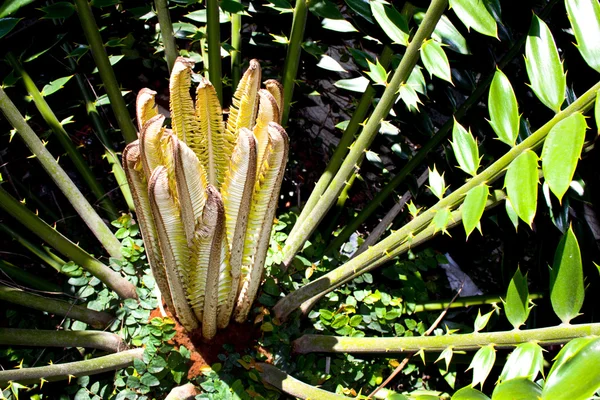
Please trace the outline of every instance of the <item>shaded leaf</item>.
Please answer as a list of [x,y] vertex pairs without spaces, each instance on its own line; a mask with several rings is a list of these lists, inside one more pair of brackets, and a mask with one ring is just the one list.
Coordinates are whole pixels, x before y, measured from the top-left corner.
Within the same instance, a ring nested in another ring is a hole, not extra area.
[[483,184],[470,190],[466,196],[462,206],[462,213],[463,217],[462,219],[467,238],[478,225],[485,209],[485,205],[489,194],[489,189],[487,185]]
[[[468,55],[470,52],[465,38],[456,28],[452,23],[449,18],[444,15],[442,15],[435,28],[432,37],[448,46],[449,49],[458,53]],[[416,12],[413,17],[418,24],[420,24],[425,16],[425,12]]]
[[598,92],[596,96],[595,107],[595,117],[596,125],[598,129],[598,135],[600,135],[600,96]]
[[374,22],[371,11],[370,4],[369,0],[345,0],[345,3],[355,12],[370,23]]
[[490,116],[490,124],[500,140],[513,147],[519,131],[519,118],[516,98],[510,82],[503,72],[498,69],[495,74],[491,84],[488,99],[488,105]]
[[514,328],[517,329],[527,320],[530,310],[529,305],[529,295],[526,274],[524,277],[518,267],[509,284],[504,307],[507,318]]
[[6,16],[10,15],[18,10],[23,7],[31,3],[36,0],[5,0],[0,7],[0,19],[4,19]]
[[441,46],[437,41],[431,39],[426,41],[425,41],[421,48],[421,58],[424,66],[429,73],[449,82],[452,83],[450,67],[448,59],[444,51]]
[[505,180],[505,184],[507,191],[507,195],[517,215],[530,226],[533,221],[536,211],[537,201],[538,171],[537,167],[538,161],[537,155],[532,150],[528,150],[516,158],[510,165],[506,174]]
[[526,343],[521,343],[511,352],[499,378],[502,382],[516,378],[524,378],[534,381],[539,372],[543,370],[544,359],[542,354],[543,350],[537,343],[531,342]]
[[542,391],[540,386],[525,378],[517,378],[503,382],[496,387],[492,395],[492,400],[528,400],[539,399]]
[[566,82],[566,78],[552,34],[546,24],[536,16],[534,15],[527,39],[526,44],[526,68],[531,84],[532,90],[542,103],[554,111],[558,112],[565,98]]
[[587,128],[584,116],[580,113],[575,113],[556,124],[549,133],[545,141],[541,155],[544,177],[550,188],[560,201],[568,189],[574,175],[583,147],[585,136],[586,127]]
[[561,240],[556,250],[550,278],[550,293],[553,310],[563,323],[567,323],[578,315],[584,300],[584,287],[581,255],[577,239],[571,226]]
[[328,0],[311,0],[313,1],[307,2],[309,11],[315,15],[319,17],[333,19],[343,19],[343,17],[336,5],[336,4]]
[[375,19],[381,28],[393,42],[407,47],[409,38],[408,31],[409,33],[408,24],[405,17],[396,10],[393,6],[384,4],[379,1],[375,0],[370,2],[371,10]]
[[596,40],[600,37],[600,3],[596,0],[566,0],[565,4],[577,43],[577,46],[582,56],[589,66],[600,73],[600,40]]
[[516,231],[518,230],[518,215],[517,215],[515,210],[510,201],[510,199],[506,198],[505,201],[505,206],[507,214],[513,225],[514,226]]
[[470,175],[475,176],[479,167],[479,152],[477,143],[470,131],[465,130],[455,119],[452,134],[452,147],[456,158],[461,169]]
[[75,11],[75,8],[73,4],[69,2],[58,2],[42,8],[41,9],[45,14],[41,19],[62,19],[70,17]]
[[41,92],[43,96],[48,96],[63,88],[66,83],[74,76],[72,75],[64,77],[55,80],[51,82],[44,86]]
[[497,37],[497,27],[496,22],[485,6],[484,1],[478,0],[449,0],[450,8],[452,8],[459,18],[468,29],[472,28],[481,33],[488,36]]
[[19,18],[1,18],[0,21],[0,38],[1,38],[8,34],[17,24],[21,19]]

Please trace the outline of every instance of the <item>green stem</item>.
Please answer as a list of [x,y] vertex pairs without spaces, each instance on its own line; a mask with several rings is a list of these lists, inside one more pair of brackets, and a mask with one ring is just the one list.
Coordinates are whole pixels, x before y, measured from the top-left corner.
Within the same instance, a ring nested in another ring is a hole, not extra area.
[[62,268],[65,263],[63,260],[62,264],[59,260],[56,260],[52,257],[43,249],[36,245],[32,243],[24,237],[4,224],[0,224],[0,230],[10,236],[14,239],[20,244],[44,262],[53,268],[58,272],[62,272]]
[[[92,96],[89,91],[86,85],[83,77],[80,73],[76,73],[75,78],[85,103],[87,113],[90,118],[96,132],[105,149],[105,157],[112,169],[113,174],[127,204],[129,210],[134,211],[135,209],[131,192],[127,180],[126,176],[120,161],[108,137]],[[68,57],[71,68],[73,72],[77,71],[77,65],[72,57]],[[64,47],[70,54],[69,46],[65,43]]]
[[116,353],[130,349],[120,336],[112,333],[99,331],[63,331],[20,329],[14,329],[0,328],[0,344],[7,345],[49,347],[80,347],[98,349],[112,353]]
[[55,364],[48,366],[10,370],[0,371],[0,385],[5,385],[11,381],[18,382],[23,384],[36,383],[41,379],[48,381],[66,380],[74,377],[87,376],[125,368],[132,365],[135,359],[141,360],[144,352],[143,348],[138,348],[96,358],[69,363],[59,364]]
[[223,104],[222,81],[221,54],[220,29],[219,6],[219,0],[206,0],[207,18],[207,30],[208,52],[209,64],[208,62],[209,79],[216,91],[218,97],[221,104]]
[[0,108],[12,126],[16,128],[21,138],[40,162],[46,171],[57,185],[96,237],[102,244],[112,257],[121,258],[120,243],[108,227],[103,221],[66,173],[46,148],[27,123],[16,107],[8,97],[2,88],[0,88]]
[[513,148],[486,169],[468,181],[447,197],[441,200],[428,210],[363,253],[341,266],[308,284],[291,293],[279,301],[275,307],[275,313],[278,318],[284,318],[297,307],[314,296],[320,296],[332,290],[343,283],[369,270],[376,268],[395,257],[401,249],[407,245],[414,244],[414,239],[410,240],[413,236],[420,234],[431,222],[436,212],[445,209],[456,207],[461,203],[469,190],[482,184],[490,184],[503,175],[511,162],[523,152],[535,149],[540,146],[554,125],[576,112],[585,112],[593,106],[597,93],[600,88],[600,82],[591,88],[568,107],[557,114],[549,121],[521,143]]
[[[231,60],[232,82],[232,90],[236,89],[241,78],[241,58],[242,60],[241,54],[242,40],[241,36],[242,26],[242,15],[236,13],[231,15],[231,44],[233,49],[230,54]],[[232,0],[236,2],[241,3],[239,0]]]
[[431,34],[446,8],[448,4],[447,0],[433,0],[428,9],[424,18],[392,78],[362,132],[352,146],[347,156],[329,186],[321,197],[318,204],[306,218],[295,234],[287,238],[283,251],[283,264],[287,266],[291,263],[292,259],[312,233],[336,200],[347,178],[356,170],[358,161],[377,135],[381,121],[388,115],[397,98],[399,88],[408,78],[419,58],[421,45]]
[[[449,300],[445,300],[420,304],[417,304],[412,311],[414,313],[429,311],[442,311],[446,309],[453,309],[470,307],[480,305],[490,305],[502,303],[502,297],[495,295],[489,295],[485,296],[474,296],[460,297],[453,301]],[[531,293],[529,296],[529,300],[534,300],[544,298],[543,293]],[[407,313],[406,305],[402,313]]]
[[[435,236],[441,232],[433,225],[429,224],[426,228],[420,231],[408,240],[404,240],[398,247],[391,251],[385,252],[386,261],[398,256],[433,238]],[[299,305],[302,315],[307,315],[312,308],[320,299],[325,294],[358,275],[351,278],[338,280],[329,288],[316,293],[310,298],[304,301]],[[294,310],[296,306],[292,301],[299,301],[292,296],[288,295],[279,301],[274,308],[275,315],[280,319],[285,319]],[[502,191],[496,190],[487,201],[485,208],[486,210],[494,207],[507,197]],[[458,209],[451,212],[450,222],[446,228],[449,229],[459,224],[462,220],[462,210]],[[377,265],[369,265],[363,272],[376,268]],[[340,267],[331,272],[338,270],[355,259],[353,259]],[[292,297],[291,301],[286,300],[287,297]],[[301,291],[304,287],[299,289]]]
[[95,276],[112,289],[122,298],[137,298],[135,287],[131,283],[114,271],[93,257],[50,226],[28,209],[24,205],[14,198],[0,186],[0,207],[25,226],[35,234],[65,256]]
[[169,11],[168,9],[167,0],[155,0],[155,6],[160,27],[161,36],[163,44],[169,73],[171,72],[176,59],[178,55],[178,53],[176,45]]
[[[411,175],[415,168],[421,165],[431,151],[439,146],[452,130],[455,118],[458,122],[464,116],[473,105],[478,104],[482,96],[487,93],[487,89],[492,82],[496,69],[502,69],[518,55],[526,40],[526,34],[512,46],[483,81],[481,81],[473,92],[461,105],[454,114],[436,133],[408,162],[399,173],[395,175],[389,183],[380,190],[377,194],[356,216],[328,246],[325,252],[326,255],[339,248],[377,209],[394,191],[407,177]],[[548,3],[540,15],[540,17],[547,16],[557,0],[554,0]]]
[[335,228],[344,208],[346,202],[348,198],[348,194],[354,183],[358,173],[354,172],[350,177],[341,192],[334,208],[329,214],[334,214],[333,215],[322,234],[323,241],[327,242]]
[[498,332],[459,334],[436,336],[399,337],[391,338],[362,338],[315,335],[304,335],[293,342],[293,348],[296,353],[305,354],[314,352],[337,353],[357,353],[388,354],[417,352],[421,350],[428,352],[441,352],[447,348],[451,348],[456,351],[473,351],[493,343],[495,348],[512,348],[522,343],[535,342],[543,346],[565,343],[573,339],[593,335],[600,335],[600,323],[591,323],[576,325],[561,325],[552,327],[526,330],[517,330]]
[[11,65],[21,77],[25,87],[41,115],[63,147],[76,168],[100,204],[101,208],[105,211],[110,220],[114,220],[118,218],[119,214],[115,206],[111,200],[107,195],[105,190],[97,180],[91,169],[75,146],[70,137],[60,122],[31,78],[16,58],[12,53],[8,53],[6,58]]
[[306,0],[296,0],[293,15],[292,27],[284,65],[283,76],[284,99],[282,117],[282,124],[285,128],[287,124],[291,102],[293,97],[293,93],[298,69],[300,63],[301,47],[304,36],[304,32],[308,14],[308,10]]
[[263,382],[296,398],[305,399],[334,400],[349,399],[349,397],[332,393],[315,387],[300,381],[284,372],[272,365],[264,363],[258,363],[257,368]]
[[114,318],[110,315],[106,313],[88,309],[82,306],[75,305],[62,300],[58,300],[40,296],[18,289],[0,285],[0,300],[46,312],[63,316],[78,320],[86,323],[97,329],[104,329],[111,323]]
[[91,51],[109,99],[119,127],[127,144],[137,139],[137,133],[128,111],[113,69],[108,58],[99,30],[97,26],[92,12],[87,0],[75,0],[76,7],[86,39],[90,45]]
[[53,284],[38,276],[30,273],[8,262],[9,261],[0,260],[0,280],[7,281],[3,275],[3,274],[11,279],[15,280],[28,287],[41,291],[57,293],[61,292],[60,286]]
[[[365,120],[376,92],[371,83],[369,83],[358,104],[342,136],[325,170],[319,179],[314,188],[302,211],[289,235],[295,235],[297,230],[319,202],[322,195],[339,169],[361,125]],[[394,53],[389,46],[385,46],[381,54],[380,63],[386,70]]]

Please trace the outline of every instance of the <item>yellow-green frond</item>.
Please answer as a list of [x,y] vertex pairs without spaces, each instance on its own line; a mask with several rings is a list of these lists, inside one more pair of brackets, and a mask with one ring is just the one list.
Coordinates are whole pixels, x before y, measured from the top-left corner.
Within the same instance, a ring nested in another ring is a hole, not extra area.
[[173,304],[160,249],[158,241],[158,237],[148,195],[148,189],[147,180],[141,167],[141,158],[139,146],[139,141],[136,140],[128,145],[123,151],[122,155],[123,161],[123,166],[132,194],[136,210],[136,214],[144,242],[148,261],[157,285],[169,309],[173,310]]
[[[147,88],[142,88],[138,93],[136,100],[136,112],[138,127],[140,133],[145,123],[153,117],[157,115],[158,113],[155,102],[155,98],[156,92]],[[138,135],[139,138],[139,132]]]
[[220,312],[219,325],[226,324],[231,314],[234,304],[241,271],[244,246],[244,241],[257,169],[257,160],[256,139],[250,130],[243,127],[240,131],[237,143],[232,155],[228,172],[221,190],[225,210],[227,242],[230,254],[230,273],[229,292],[225,304]]
[[262,278],[263,269],[269,242],[269,238],[287,158],[289,144],[287,134],[281,126],[275,123],[269,123],[269,143],[254,190],[251,209],[246,234],[242,271],[234,313],[234,317],[237,322],[245,321],[255,297]]
[[218,288],[217,303],[217,327],[220,329],[226,328],[229,323],[233,307],[233,303],[232,299],[235,300],[235,295],[237,292],[237,287],[232,285],[232,276],[230,260],[230,255],[227,243],[224,236],[221,242],[220,263]]
[[270,122],[279,122],[279,110],[275,99],[270,92],[262,88],[259,92],[259,107],[257,119],[253,131],[257,141],[257,155],[258,165],[262,165],[262,161],[268,144],[269,138],[268,128]]
[[194,64],[192,60],[181,57],[178,57],[173,67],[170,79],[170,102],[171,124],[173,130],[179,139],[187,144],[191,136],[197,134],[198,130],[198,126],[195,115],[193,101],[190,92],[192,68]]
[[149,182],[149,197],[156,224],[160,248],[162,253],[168,281],[176,314],[182,325],[189,331],[198,327],[198,322],[186,298],[186,285],[189,281],[190,271],[189,259],[190,255],[179,210],[174,200],[168,181],[167,171],[162,165],[154,170]]
[[[223,121],[221,106],[213,85],[206,78],[201,78],[196,94],[196,103],[195,112],[199,127],[199,135],[192,137],[188,144],[198,157],[207,172],[209,183],[219,188],[224,180],[224,176],[228,165],[228,159],[230,154],[225,154],[223,145],[225,132]],[[226,143],[235,142],[235,137],[228,139]]]
[[283,90],[283,86],[278,81],[273,79],[270,79],[264,82],[266,88],[273,96],[276,101],[278,107],[279,113],[279,119],[274,121],[281,124],[281,115],[283,108],[283,97],[284,99]]
[[144,171],[147,177],[150,177],[156,167],[163,164],[163,158],[161,142],[164,132],[163,124],[166,117],[160,114],[153,117],[145,123],[140,133],[140,151],[142,159],[142,163]]
[[208,184],[206,178],[205,172],[197,157],[189,147],[179,140],[173,140],[172,150],[174,163],[174,173],[177,190],[177,197],[179,201],[181,216],[183,222],[188,244],[192,243],[197,224],[202,221],[202,214],[206,199],[206,188]]

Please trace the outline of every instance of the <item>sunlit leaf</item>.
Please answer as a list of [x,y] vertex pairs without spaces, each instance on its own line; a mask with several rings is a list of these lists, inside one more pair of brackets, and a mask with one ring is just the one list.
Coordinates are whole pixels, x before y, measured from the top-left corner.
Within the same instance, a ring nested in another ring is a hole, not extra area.
[[462,219],[467,238],[478,225],[485,209],[485,205],[489,194],[489,189],[487,185],[482,184],[468,191],[462,206],[461,206],[463,218]]
[[[600,357],[600,338],[595,338],[589,341],[584,345],[573,351],[565,346],[558,355],[555,364],[561,360],[557,368],[553,367],[546,380],[542,394],[542,400],[585,400],[593,397],[594,393],[600,389]],[[562,357],[562,353],[567,351],[570,353],[568,357]]]
[[512,87],[508,79],[503,72],[498,69],[495,74],[491,84],[488,99],[490,118],[490,124],[500,140],[513,147],[519,131],[519,117],[516,98]]
[[494,390],[492,396],[492,400],[528,400],[539,399],[541,395],[541,390],[540,386],[525,378],[518,378],[506,381],[505,381],[498,385]]
[[422,104],[419,98],[417,93],[414,88],[407,84],[404,84],[400,86],[398,99],[402,99],[405,104],[409,110],[418,110],[418,104],[420,103]]
[[452,8],[459,18],[468,29],[472,28],[481,33],[488,36],[497,37],[497,27],[496,22],[485,6],[484,2],[480,0],[449,0],[450,8]]
[[539,372],[543,370],[544,361],[543,350],[537,343],[531,342],[519,344],[511,353],[508,358],[500,376],[500,380],[504,381],[516,378],[524,378],[534,381]]
[[334,19],[324,18],[322,21],[322,28],[338,32],[358,32],[358,30],[348,21],[341,19]]
[[481,383],[482,387],[494,364],[496,356],[496,352],[494,347],[490,344],[479,349],[473,358],[470,364],[468,369],[473,369],[473,376],[472,385],[473,387]]
[[376,61],[376,64],[372,63],[368,60],[367,60],[369,71],[366,71],[366,73],[373,81],[375,85],[381,85],[386,86],[389,73],[385,69],[379,62],[379,60]]
[[43,96],[48,96],[63,88],[66,83],[74,76],[72,75],[64,77],[55,80],[51,82],[44,86],[41,92]]
[[507,214],[507,215],[515,228],[516,232],[518,230],[518,226],[519,218],[510,201],[510,199],[506,198],[505,201],[505,206]]
[[440,199],[442,199],[446,188],[443,176],[443,173],[441,176],[434,165],[434,170],[429,169],[429,188],[434,195]]
[[556,250],[550,278],[550,297],[553,309],[556,314],[563,323],[567,323],[578,315],[584,300],[584,287],[581,255],[577,239],[571,226],[561,240]]
[[409,37],[408,32],[408,24],[405,17],[401,14],[391,5],[386,5],[379,1],[375,0],[370,2],[371,10],[376,21],[389,38],[395,43],[407,46]]
[[505,180],[505,184],[507,191],[507,195],[517,215],[530,226],[533,221],[536,211],[537,202],[538,170],[538,157],[533,151],[528,150],[517,157],[510,165],[506,174]]
[[584,60],[596,71],[600,72],[600,40],[596,39],[600,37],[600,3],[596,0],[566,0],[565,3],[569,19],[571,23],[575,37],[577,41],[577,46]]
[[527,320],[530,311],[529,304],[529,295],[526,274],[524,277],[518,267],[509,284],[504,307],[507,318],[514,328],[517,329]]
[[478,310],[478,314],[475,320],[474,325],[474,332],[479,332],[483,330],[489,321],[489,320],[494,312],[494,310],[491,311],[483,315],[481,314],[481,310]]
[[580,113],[575,113],[556,124],[549,133],[545,141],[541,155],[544,178],[551,190],[561,202],[573,178],[582,149],[585,137],[586,125],[584,116]]
[[323,55],[320,60],[317,64],[318,67],[328,70],[336,72],[347,72],[340,64],[340,63],[331,57],[327,55]]
[[489,400],[491,399],[480,391],[472,388],[469,385],[457,391],[452,397],[451,400]]
[[436,211],[432,221],[432,223],[434,226],[434,231],[436,232],[441,231],[447,234],[447,227],[451,220],[451,211],[447,208]]
[[426,41],[425,41],[421,48],[421,58],[424,66],[429,73],[449,82],[452,83],[452,80],[449,62],[447,57],[441,45],[436,40],[431,39]]
[[470,131],[465,130],[455,119],[452,134],[452,147],[460,168],[467,173],[473,176],[475,176],[479,167],[479,152],[477,143]]
[[558,112],[565,98],[566,82],[566,78],[552,34],[546,24],[534,14],[526,43],[526,68],[531,84],[532,90],[542,103],[554,111]]
[[1,38],[8,34],[17,24],[21,19],[19,18],[1,18],[0,21],[0,38]]
[[362,76],[357,78],[337,80],[333,85],[339,88],[348,90],[360,93],[363,93],[366,89],[369,83],[368,79]]
[[[444,15],[442,15],[436,26],[432,36],[448,46],[449,49],[458,53],[466,55],[470,53],[468,46],[464,37],[456,28],[452,23],[449,18]],[[413,17],[418,24],[420,24],[425,16],[425,12],[417,12]]]
[[445,361],[446,367],[446,371],[448,370],[453,354],[453,352],[452,347],[447,347],[440,355],[436,360],[436,364],[437,362],[443,359]]

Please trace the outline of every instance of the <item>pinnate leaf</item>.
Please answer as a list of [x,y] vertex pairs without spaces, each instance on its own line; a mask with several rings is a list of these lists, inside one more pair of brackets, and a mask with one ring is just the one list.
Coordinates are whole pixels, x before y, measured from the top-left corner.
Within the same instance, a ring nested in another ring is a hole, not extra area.
[[462,206],[463,222],[467,238],[478,225],[484,211],[486,202],[489,195],[489,189],[487,185],[483,184],[470,190],[467,194]]
[[491,370],[493,366],[495,361],[496,355],[494,347],[490,344],[479,349],[473,358],[470,364],[468,369],[473,369],[473,378],[472,385],[473,387],[480,383],[483,385]]
[[491,84],[488,99],[490,118],[490,124],[500,140],[513,147],[519,132],[519,118],[516,98],[510,82],[503,72],[498,69],[495,74]]
[[537,167],[538,163],[538,158],[534,151],[528,150],[517,157],[510,165],[506,174],[505,183],[508,197],[514,210],[518,216],[530,226],[533,221],[536,211],[537,201],[538,171]]
[[449,0],[450,8],[452,8],[459,18],[468,29],[472,28],[481,33],[488,36],[497,37],[497,27],[496,22],[485,6],[484,2],[480,0]]
[[556,250],[550,278],[550,294],[553,310],[563,323],[567,323],[578,315],[584,300],[584,288],[582,262],[581,255],[577,239],[571,226],[561,240]]
[[531,84],[532,90],[542,103],[554,111],[558,112],[565,98],[566,82],[566,78],[552,34],[546,24],[534,14],[526,42],[526,68]]
[[542,152],[542,167],[545,179],[551,190],[560,201],[568,189],[573,177],[582,150],[585,137],[586,125],[584,116],[580,113],[575,113],[556,124],[549,133],[545,141]]
[[479,152],[476,140],[474,138],[470,130],[468,131],[458,123],[455,119],[454,122],[452,136],[452,145],[455,156],[461,169],[470,175],[475,176],[479,167]]
[[577,43],[577,46],[582,56],[589,66],[600,73],[600,39],[600,9],[600,3],[596,0],[566,0],[565,4]]
[[516,329],[524,323],[528,317],[530,309],[528,305],[529,303],[529,295],[526,274],[524,277],[518,267],[512,278],[508,288],[504,307],[507,318],[512,325]]

